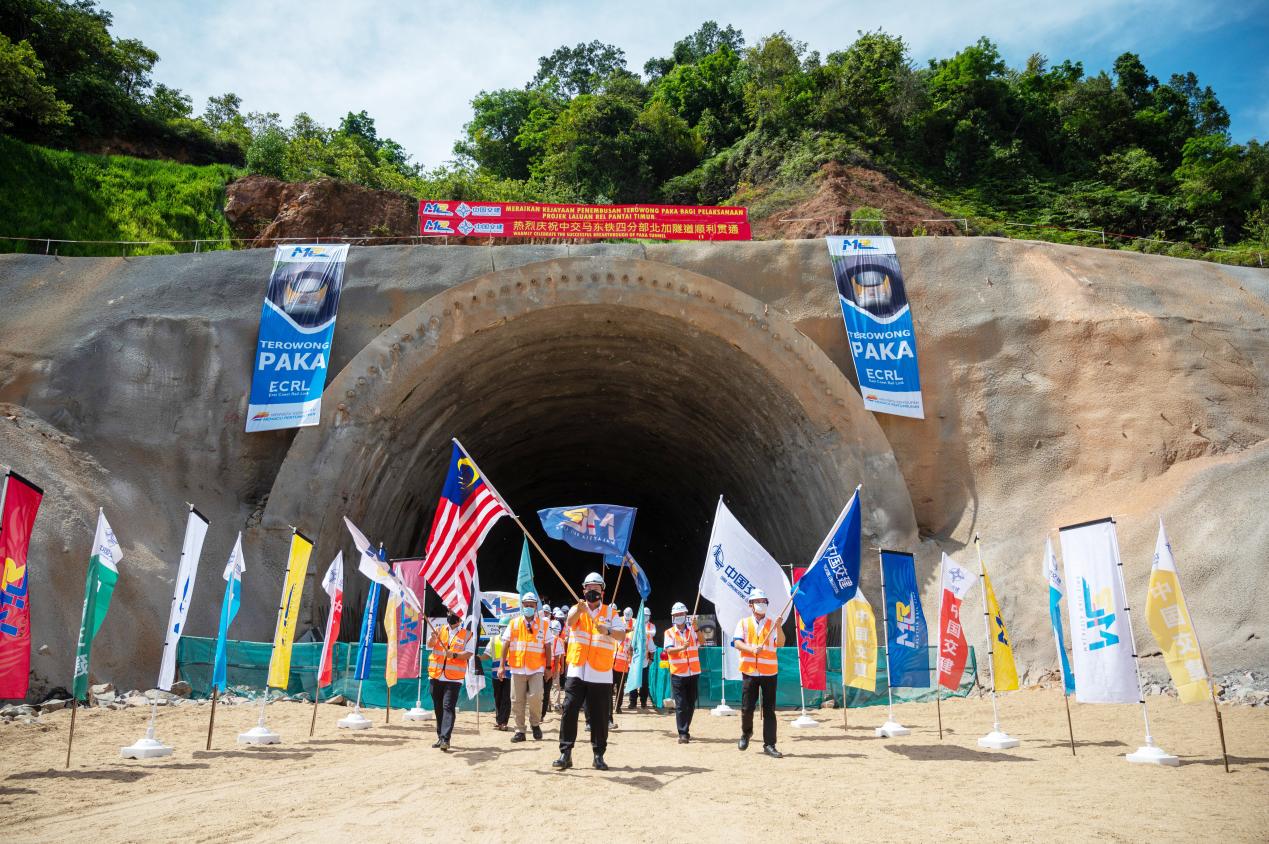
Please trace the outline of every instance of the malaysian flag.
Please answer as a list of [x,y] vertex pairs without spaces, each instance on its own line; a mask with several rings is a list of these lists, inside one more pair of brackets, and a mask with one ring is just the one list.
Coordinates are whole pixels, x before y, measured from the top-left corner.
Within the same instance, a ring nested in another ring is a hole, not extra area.
[[466,616],[471,605],[476,567],[477,549],[492,526],[502,516],[512,514],[491,486],[480,474],[474,462],[455,440],[448,473],[438,504],[426,549],[426,560],[422,573],[423,578],[440,596],[445,606],[460,616]]

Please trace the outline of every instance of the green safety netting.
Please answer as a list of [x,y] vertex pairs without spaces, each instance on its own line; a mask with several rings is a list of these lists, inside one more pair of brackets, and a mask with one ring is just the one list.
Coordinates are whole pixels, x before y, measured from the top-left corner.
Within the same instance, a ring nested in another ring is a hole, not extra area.
[[[272,643],[229,641],[227,652],[227,681],[232,693],[250,696],[258,694],[266,681]],[[210,697],[215,639],[185,636],[180,639],[177,656],[180,677],[191,685],[194,697]],[[699,706],[711,707],[721,702],[724,684],[727,703],[735,707],[739,706],[741,681],[721,681],[722,647],[701,647],[702,678],[699,685]],[[294,643],[287,694],[314,696],[321,642]],[[357,643],[336,642],[333,658],[332,685],[322,689],[322,699],[340,694],[350,699],[357,698],[359,681],[353,680]],[[801,707],[797,648],[778,648],[779,675],[777,704],[782,707]],[[376,643],[373,649],[370,676],[361,686],[361,701],[364,706],[383,707],[388,700],[384,674],[387,644]],[[831,697],[838,707],[842,705],[841,648],[828,648],[828,691],[805,691],[806,706],[813,709]],[[847,706],[853,708],[887,704],[885,655],[879,651],[876,692],[847,688]],[[671,696],[669,668],[660,665],[659,650],[649,673],[650,697],[658,703]],[[419,681],[401,679],[393,689],[392,707],[408,708],[414,705]],[[966,696],[976,683],[976,654],[972,648],[958,689],[952,696]],[[894,689],[895,702],[931,701],[935,693],[930,689]],[[481,711],[491,711],[493,702],[489,683],[479,696]],[[422,684],[422,705],[429,709],[432,705],[426,680]],[[473,709],[477,703],[460,694],[460,709]],[[482,657],[487,677],[489,673],[487,657]]]

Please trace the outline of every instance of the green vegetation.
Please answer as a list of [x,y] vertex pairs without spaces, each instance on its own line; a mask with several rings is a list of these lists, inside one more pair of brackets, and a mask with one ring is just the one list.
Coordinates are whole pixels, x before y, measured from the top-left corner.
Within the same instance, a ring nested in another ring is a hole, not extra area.
[[[879,31],[866,33],[824,57],[780,31],[749,45],[740,31],[708,22],[636,73],[628,69],[623,49],[596,41],[560,48],[544,58],[524,87],[480,92],[451,162],[426,170],[390,138],[380,137],[367,112],[350,112],[332,129],[301,113],[285,126],[277,113],[242,112],[241,98],[231,93],[209,99],[203,113],[195,116],[189,96],[150,79],[157,55],[138,41],[109,35],[110,15],[89,0],[8,0],[0,4],[0,133],[43,146],[86,149],[136,147],[155,157],[246,166],[244,170],[293,181],[329,176],[429,198],[607,202],[741,203],[760,216],[810,196],[820,167],[831,161],[876,168],[952,216],[969,218],[971,231],[1101,244],[1103,231],[1132,237],[1107,244],[1196,256],[1231,247],[1252,255],[1269,247],[1269,148],[1255,140],[1235,145],[1228,135],[1229,116],[1214,92],[1189,72],[1158,80],[1132,52],[1120,55],[1109,72],[1087,73],[1080,63],[1033,55],[1022,68],[1007,67],[995,45],[983,38],[949,57],[916,66],[903,39]],[[94,198],[95,206],[120,209],[115,222],[88,229],[87,194],[72,208],[45,201],[54,186],[28,200],[42,209],[34,222],[19,214],[20,198],[7,197],[2,221],[10,232],[45,232],[82,238],[90,231],[206,231],[211,222],[194,223],[210,184],[222,185],[229,169],[151,170],[139,162],[126,180],[95,179],[104,191],[132,183],[131,193]],[[59,174],[125,172],[123,162],[71,164],[71,160],[25,151]],[[871,229],[883,226],[884,209],[852,209]],[[142,194],[167,197],[170,207],[146,211]],[[181,199],[173,181],[188,172],[192,187]],[[161,184],[142,192],[137,181],[152,172]],[[82,193],[93,178],[71,179]],[[1155,241],[1185,241],[1202,247],[1175,246]]]
[[[226,164],[198,166],[120,156],[99,156],[48,149],[0,137],[0,208],[0,234],[20,233],[34,237],[63,238],[69,234],[78,240],[224,240],[232,235],[222,213],[226,183],[240,173]],[[64,255],[150,254],[193,250],[193,244],[118,247],[107,244],[51,244],[47,248]],[[47,244],[0,241],[0,251],[44,251]],[[202,243],[201,249],[214,248]]]

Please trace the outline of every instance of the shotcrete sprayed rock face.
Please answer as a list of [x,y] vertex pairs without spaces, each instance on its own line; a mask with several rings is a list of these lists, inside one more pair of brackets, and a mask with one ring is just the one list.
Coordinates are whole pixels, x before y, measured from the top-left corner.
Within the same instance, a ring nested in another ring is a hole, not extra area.
[[[693,600],[719,494],[778,559],[802,563],[858,482],[889,501],[896,538],[912,531],[911,505],[888,446],[844,378],[807,339],[748,297],[701,276],[627,260],[617,273],[591,278],[564,262],[478,278],[408,314],[352,362],[326,393],[337,407],[331,424],[299,434],[272,494],[265,522],[321,524],[322,538],[339,528],[334,515],[344,509],[399,556],[421,554],[449,457],[451,435],[461,439],[490,481],[535,532],[537,508],[594,502],[623,504],[639,508],[631,550],[647,569],[663,602]],[[515,525],[504,519],[480,550],[482,585],[508,589],[514,582],[522,537]],[[547,549],[571,582],[597,565],[595,557],[550,541]],[[539,560],[537,584],[553,603],[566,600],[565,590]],[[633,583],[616,600],[634,600]]]

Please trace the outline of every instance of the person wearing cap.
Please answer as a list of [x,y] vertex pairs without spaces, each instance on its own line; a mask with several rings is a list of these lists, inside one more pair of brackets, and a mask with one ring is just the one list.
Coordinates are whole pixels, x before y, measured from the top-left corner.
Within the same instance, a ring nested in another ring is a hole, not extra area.
[[701,671],[699,653],[700,642],[695,617],[689,620],[687,607],[681,602],[676,602],[671,609],[672,626],[665,631],[663,644],[664,652],[668,659],[679,744],[687,744],[690,740],[690,728],[697,702],[699,679]]
[[511,708],[515,721],[515,731],[511,739],[513,743],[526,741],[525,729],[526,711],[534,740],[541,740],[541,702],[550,636],[546,620],[538,612],[538,596],[532,592],[526,592],[521,597],[520,614],[511,619],[502,635],[505,663],[501,673],[504,680],[509,670],[511,677],[510,690]]
[[564,654],[564,646],[561,621],[551,618],[549,626],[549,637],[547,669],[544,673],[543,692],[541,704],[541,720],[545,722],[550,706],[550,701],[554,679],[559,675],[561,662]]
[[[641,666],[631,666],[632,671],[641,672],[641,685],[635,690],[630,692],[629,707],[634,712],[637,703],[640,710],[646,712],[648,708],[648,702],[650,691],[650,669],[653,659],[653,654],[655,647],[656,626],[650,621],[651,609],[644,606],[642,620],[645,627],[645,651]],[[661,709],[654,700],[654,708],[659,715]]]
[[781,758],[782,754],[776,749],[777,727],[775,708],[778,669],[777,649],[785,643],[782,618],[771,619],[767,617],[768,600],[763,590],[755,587],[747,598],[752,615],[739,620],[730,644],[740,652],[740,670],[742,674],[742,706],[741,719],[742,735],[737,744],[740,750],[747,749],[753,730],[753,718],[759,695],[761,692],[763,715],[763,753],[774,758]]
[[593,765],[598,770],[609,769],[604,760],[607,745],[608,723],[612,697],[612,669],[618,644],[627,635],[624,623],[603,600],[604,581],[599,573],[589,573],[583,581],[583,599],[570,609],[566,621],[569,639],[565,658],[567,669],[564,685],[565,697],[559,731],[560,757],[551,764],[560,770],[572,768],[572,750],[576,742],[578,716],[584,706],[587,710],[590,726],[590,740],[594,754]]
[[474,655],[476,641],[468,629],[460,624],[460,617],[452,611],[447,611],[447,625],[434,627],[427,643],[430,650],[428,669],[431,696],[434,702],[437,741],[431,746],[448,752],[455,720],[455,714],[460,690],[463,686],[467,665]]

